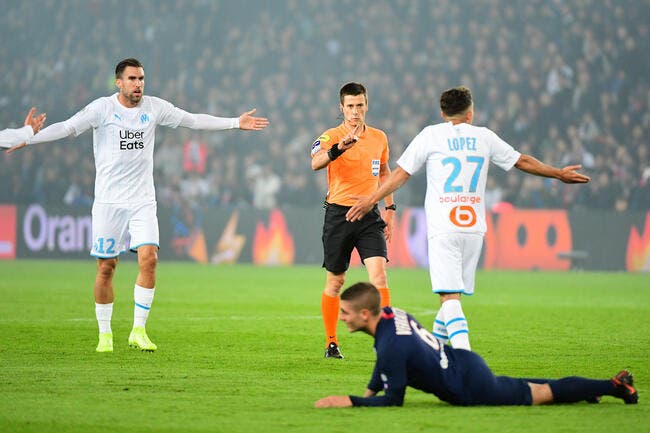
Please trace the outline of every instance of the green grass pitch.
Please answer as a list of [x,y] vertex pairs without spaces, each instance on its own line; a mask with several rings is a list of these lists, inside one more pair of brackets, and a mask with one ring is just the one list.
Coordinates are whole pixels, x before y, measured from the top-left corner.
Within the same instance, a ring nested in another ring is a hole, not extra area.
[[[361,333],[349,335],[342,324],[338,327],[345,360],[324,359],[320,301],[325,272],[316,266],[281,268],[242,266],[213,267],[187,263],[159,263],[156,299],[148,322],[149,335],[159,348],[156,353],[140,353],[126,346],[132,319],[132,289],[137,269],[132,261],[118,265],[113,323],[115,353],[95,354],[97,330],[92,293],[94,261],[0,261],[0,432],[382,432],[639,432],[647,429],[650,412],[650,275],[613,273],[478,272],[476,295],[463,299],[474,350],[483,355],[496,374],[544,377],[575,375],[605,378],[628,366],[635,374],[641,402],[636,407],[606,396],[599,405],[582,404],[535,407],[452,407],[427,394],[408,389],[403,408],[313,409],[314,400],[330,394],[363,393],[374,362],[371,338]],[[428,328],[437,310],[437,298],[430,292],[427,271],[388,269],[393,304],[413,313]],[[363,269],[353,269],[348,276],[349,284],[366,278]]]

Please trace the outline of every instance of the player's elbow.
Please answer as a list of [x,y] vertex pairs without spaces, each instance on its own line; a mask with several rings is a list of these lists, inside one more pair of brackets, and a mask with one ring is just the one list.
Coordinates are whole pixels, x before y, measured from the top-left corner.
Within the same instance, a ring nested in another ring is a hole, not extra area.
[[525,154],[521,154],[514,166],[518,169],[525,172],[529,172],[533,169],[535,160],[529,155]]
[[399,407],[403,406],[404,400],[404,394],[402,393],[398,394],[388,393],[384,395],[384,405],[387,406],[397,406]]
[[386,406],[390,406],[399,407],[403,406],[403,402],[404,402],[403,398],[397,399],[393,399],[395,398],[391,399],[387,399]]

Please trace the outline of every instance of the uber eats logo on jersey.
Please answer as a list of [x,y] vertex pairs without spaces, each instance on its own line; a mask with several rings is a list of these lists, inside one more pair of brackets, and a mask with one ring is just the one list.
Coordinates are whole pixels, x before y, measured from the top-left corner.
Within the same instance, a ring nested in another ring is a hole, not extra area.
[[144,149],[144,131],[139,131],[121,130],[119,131],[120,143],[120,150],[125,150]]

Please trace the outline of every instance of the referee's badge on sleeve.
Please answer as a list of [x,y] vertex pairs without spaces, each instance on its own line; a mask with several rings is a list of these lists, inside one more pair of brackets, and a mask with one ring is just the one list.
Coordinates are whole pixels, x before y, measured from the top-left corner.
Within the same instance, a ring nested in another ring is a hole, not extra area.
[[319,140],[317,140],[312,144],[311,149],[311,154],[312,156],[316,154],[317,152],[321,150],[321,141]]
[[324,143],[330,140],[330,136],[325,134],[322,134],[317,140],[313,142],[311,149],[311,156],[313,156],[318,152],[321,150],[321,143]]
[[373,176],[378,176],[380,171],[380,160],[378,159],[373,159],[372,161],[372,165],[371,167]]

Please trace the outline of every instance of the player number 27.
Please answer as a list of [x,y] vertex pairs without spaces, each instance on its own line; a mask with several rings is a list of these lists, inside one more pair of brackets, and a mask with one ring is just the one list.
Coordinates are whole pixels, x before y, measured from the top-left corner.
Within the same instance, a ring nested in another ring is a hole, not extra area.
[[[463,185],[453,185],[461,171],[461,167],[462,163],[460,159],[455,157],[448,157],[442,160],[443,165],[452,165],[452,170],[444,185],[444,193],[456,193],[463,192]],[[477,164],[471,179],[468,192],[472,193],[477,191],[476,190],[481,170],[484,163],[484,157],[476,156],[467,156],[466,159],[467,163]]]

